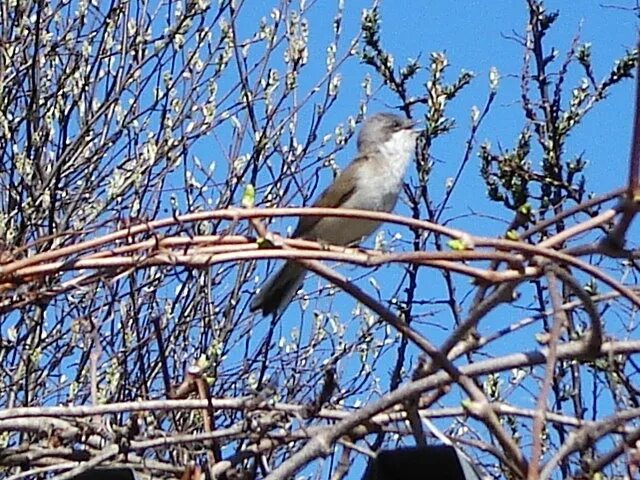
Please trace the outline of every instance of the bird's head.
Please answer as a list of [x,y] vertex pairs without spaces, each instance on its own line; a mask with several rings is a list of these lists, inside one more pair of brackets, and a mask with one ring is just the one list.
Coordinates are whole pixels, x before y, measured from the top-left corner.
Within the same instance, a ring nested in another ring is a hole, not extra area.
[[377,150],[384,144],[390,141],[396,143],[405,145],[412,150],[418,133],[414,128],[417,122],[391,113],[377,113],[367,119],[364,123],[358,136],[357,143],[358,151],[363,152]]

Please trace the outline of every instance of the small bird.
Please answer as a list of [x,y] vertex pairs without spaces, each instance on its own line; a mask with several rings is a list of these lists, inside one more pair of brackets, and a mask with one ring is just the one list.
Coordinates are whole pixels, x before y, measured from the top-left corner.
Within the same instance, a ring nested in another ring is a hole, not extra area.
[[[312,206],[357,209],[385,212],[390,212],[394,207],[401,191],[406,170],[415,147],[418,132],[414,130],[415,122],[391,113],[378,113],[366,119],[357,138],[357,156],[350,164],[319,197]],[[361,241],[375,231],[381,222],[370,220],[324,216],[306,216],[300,218],[292,237],[339,245],[350,245]],[[304,281],[305,268],[294,261],[287,261],[279,271],[266,281],[250,303],[250,311],[262,310],[263,315],[282,313]]]

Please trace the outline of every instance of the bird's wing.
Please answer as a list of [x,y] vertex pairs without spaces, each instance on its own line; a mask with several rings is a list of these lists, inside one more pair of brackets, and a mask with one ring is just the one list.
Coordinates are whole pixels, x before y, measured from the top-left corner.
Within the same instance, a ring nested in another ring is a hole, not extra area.
[[[337,176],[332,185],[323,191],[317,200],[313,203],[312,207],[325,208],[336,208],[342,206],[354,193],[356,186],[354,179],[355,174],[360,163],[367,160],[366,155],[362,155],[355,158],[347,168]],[[315,226],[323,217],[319,216],[305,216],[300,218],[297,226],[292,237],[304,237],[310,233]]]

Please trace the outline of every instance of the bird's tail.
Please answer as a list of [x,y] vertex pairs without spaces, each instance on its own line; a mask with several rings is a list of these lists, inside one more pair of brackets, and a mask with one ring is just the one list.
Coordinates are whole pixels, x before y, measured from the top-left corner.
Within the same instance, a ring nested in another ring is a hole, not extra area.
[[264,283],[259,293],[255,295],[250,304],[250,311],[262,310],[263,315],[276,314],[283,311],[290,302],[295,294],[302,284],[305,276],[305,269],[300,265],[295,262],[287,261],[281,269]]

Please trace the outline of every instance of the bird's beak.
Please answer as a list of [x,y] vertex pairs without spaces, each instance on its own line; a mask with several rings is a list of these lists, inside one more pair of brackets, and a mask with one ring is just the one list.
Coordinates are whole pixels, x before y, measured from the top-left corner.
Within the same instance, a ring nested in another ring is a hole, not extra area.
[[404,129],[409,130],[415,130],[416,127],[421,123],[423,123],[419,120],[407,119],[405,122]]

